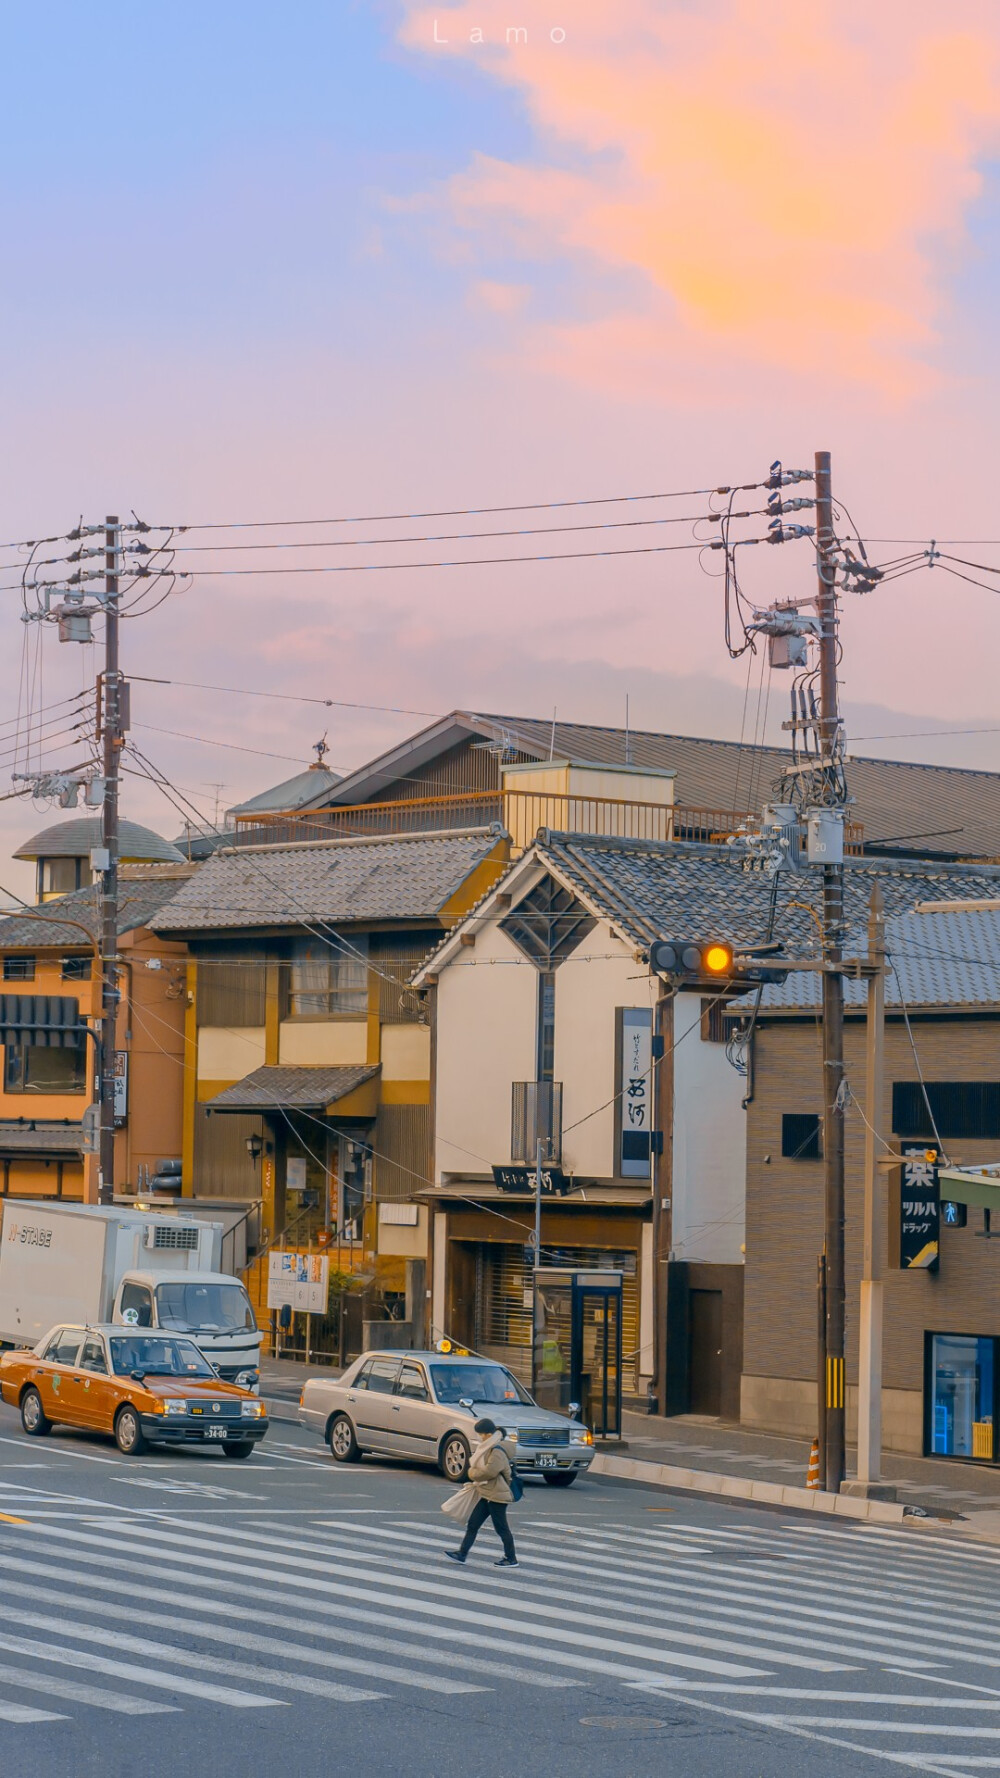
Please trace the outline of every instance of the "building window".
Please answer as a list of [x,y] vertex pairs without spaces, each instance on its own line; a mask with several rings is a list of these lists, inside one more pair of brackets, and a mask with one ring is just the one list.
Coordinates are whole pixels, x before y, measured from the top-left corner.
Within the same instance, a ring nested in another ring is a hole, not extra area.
[[77,955],[65,956],[61,961],[61,979],[65,981],[90,981],[92,974],[92,960],[90,956]]
[[74,892],[90,883],[92,879],[92,873],[86,860],[81,857],[61,857],[50,859],[40,860],[38,866],[38,886],[41,897],[56,896]]
[[781,1152],[783,1157],[795,1160],[817,1160],[822,1158],[821,1119],[817,1114],[782,1114],[782,1141]]
[[36,958],[32,955],[8,955],[3,958],[3,981],[14,981],[29,982],[34,981],[36,969]]
[[[1000,1140],[1000,1082],[927,1082],[925,1094],[920,1082],[897,1082],[893,1083],[892,1129],[900,1138],[935,1141],[934,1123],[942,1141],[968,1139]],[[928,1111],[928,1098],[934,1121]]]
[[85,1092],[86,1086],[85,1050],[81,1047],[53,1047],[27,1043],[8,1043],[4,1052],[4,1088],[7,1093],[18,1094],[57,1095]]
[[993,1338],[947,1334],[929,1335],[929,1422],[927,1443],[930,1454],[991,1460],[995,1457],[995,1415],[996,1343]]
[[326,1019],[345,1015],[366,1014],[368,1010],[368,935],[342,940],[332,934],[330,942],[312,939],[297,941],[292,952],[291,973],[290,1016],[295,1019]]
[[540,1081],[552,1081],[554,1077],[555,1012],[555,975],[550,972],[541,972],[538,978],[537,1027],[537,1065],[536,1078]]
[[701,998],[701,1041],[723,1045],[727,1042],[729,1035],[729,1027],[727,1023],[728,1006],[724,998]]

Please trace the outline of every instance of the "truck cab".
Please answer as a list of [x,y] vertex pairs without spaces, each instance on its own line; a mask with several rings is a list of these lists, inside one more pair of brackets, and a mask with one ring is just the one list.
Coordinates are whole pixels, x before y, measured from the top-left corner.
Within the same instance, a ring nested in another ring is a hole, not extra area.
[[219,1272],[186,1273],[175,1270],[131,1270],[121,1278],[112,1311],[112,1322],[191,1336],[225,1380],[253,1390],[259,1387],[259,1356],[261,1339],[250,1300],[242,1283],[231,1275]]

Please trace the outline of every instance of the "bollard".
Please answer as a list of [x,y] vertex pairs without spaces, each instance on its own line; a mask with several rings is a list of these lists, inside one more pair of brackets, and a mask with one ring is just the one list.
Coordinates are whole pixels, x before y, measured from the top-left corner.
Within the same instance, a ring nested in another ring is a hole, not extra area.
[[814,1439],[811,1446],[806,1482],[807,1489],[819,1489],[821,1485],[819,1459],[819,1439]]

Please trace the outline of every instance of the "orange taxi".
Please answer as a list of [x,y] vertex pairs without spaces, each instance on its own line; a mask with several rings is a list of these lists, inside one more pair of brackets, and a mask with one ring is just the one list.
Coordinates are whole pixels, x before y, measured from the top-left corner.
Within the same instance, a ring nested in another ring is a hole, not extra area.
[[228,1459],[248,1458],[267,1429],[267,1411],[259,1397],[222,1379],[190,1338],[118,1325],[96,1327],[64,1326],[53,1329],[34,1349],[10,1351],[0,1355],[0,1394],[7,1404],[19,1408],[24,1431],[42,1437],[58,1424],[113,1434],[121,1453],[133,1456],[149,1445],[217,1445]]

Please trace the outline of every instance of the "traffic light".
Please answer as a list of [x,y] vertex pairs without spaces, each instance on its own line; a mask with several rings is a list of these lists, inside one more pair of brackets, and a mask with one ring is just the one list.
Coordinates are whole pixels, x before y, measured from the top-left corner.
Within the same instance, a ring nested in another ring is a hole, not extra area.
[[[655,941],[649,948],[649,964],[652,971],[665,976],[719,981],[736,992],[768,982],[777,982],[784,979],[784,969],[768,966],[752,957],[737,955],[733,944],[726,940],[714,939],[676,939]],[[775,949],[773,945],[762,945],[762,949]]]
[[651,945],[649,955],[650,967],[658,973],[673,975],[688,975],[702,977],[729,978],[734,974],[734,954],[732,945],[719,939],[701,940],[659,940]]

